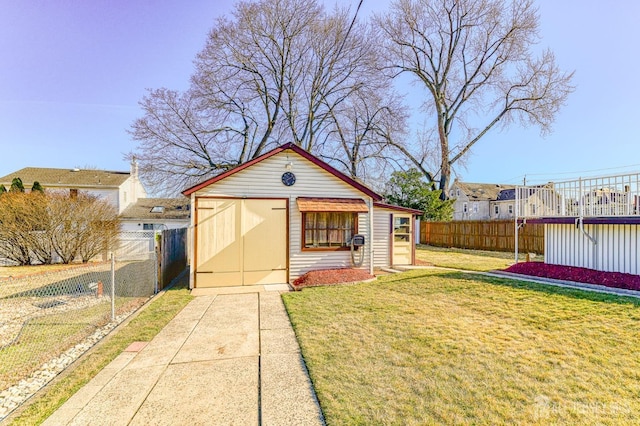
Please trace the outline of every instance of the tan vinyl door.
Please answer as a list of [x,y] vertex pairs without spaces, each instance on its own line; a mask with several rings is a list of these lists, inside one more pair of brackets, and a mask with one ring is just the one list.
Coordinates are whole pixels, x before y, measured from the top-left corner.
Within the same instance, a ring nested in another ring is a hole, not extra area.
[[410,265],[412,262],[412,234],[413,230],[412,223],[412,215],[397,214],[393,214],[392,257],[392,265]]
[[279,283],[285,283],[287,279],[287,261],[286,250],[287,246],[286,205],[286,200],[245,200],[243,219],[243,235],[244,285]]
[[207,287],[283,283],[287,282],[287,258],[286,254],[287,242],[287,200],[222,199],[198,198],[197,203],[196,248],[196,287],[202,288]]

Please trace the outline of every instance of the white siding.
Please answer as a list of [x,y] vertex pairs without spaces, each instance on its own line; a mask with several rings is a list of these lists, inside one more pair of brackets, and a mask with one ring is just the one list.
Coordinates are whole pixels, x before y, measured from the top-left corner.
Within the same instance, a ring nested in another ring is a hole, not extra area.
[[[349,251],[326,252],[301,250],[301,214],[297,207],[296,198],[304,197],[361,198],[369,204],[370,197],[294,152],[288,150],[265,159],[241,171],[196,192],[195,196],[229,197],[240,198],[289,198],[289,277],[291,281],[310,270],[351,267],[351,255]],[[368,214],[358,214],[358,233],[365,235],[365,256],[362,268],[368,269],[370,264],[369,247],[371,240],[368,230]],[[292,163],[291,171],[297,176],[295,184],[288,187],[281,183],[281,176],[286,170],[285,166],[288,162]]]
[[118,203],[118,189],[108,189],[96,190],[92,189],[86,190],[80,189],[78,190],[82,192],[86,192],[90,194],[98,197],[101,199],[105,200],[116,207],[117,210],[119,215],[123,209],[120,209]]
[[387,209],[379,208],[374,209],[374,236],[373,240],[374,256],[374,267],[385,267],[391,265],[390,254],[390,232],[392,211]]
[[121,184],[118,191],[116,194],[116,201],[120,214],[128,206],[136,202],[140,198],[146,198],[146,192],[140,181],[132,175],[127,180]]
[[640,275],[640,268],[638,260],[640,253],[640,225],[624,225],[610,224],[584,225],[584,230],[598,241],[595,245],[573,224],[546,224],[545,229],[545,263],[581,267],[612,272],[622,272]]

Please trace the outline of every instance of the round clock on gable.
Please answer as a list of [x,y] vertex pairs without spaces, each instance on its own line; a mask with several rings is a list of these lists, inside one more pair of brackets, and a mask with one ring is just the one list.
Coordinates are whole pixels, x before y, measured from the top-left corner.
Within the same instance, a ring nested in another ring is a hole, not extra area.
[[281,178],[283,184],[287,186],[291,186],[295,183],[296,179],[295,175],[291,172],[288,171],[284,173],[283,174]]

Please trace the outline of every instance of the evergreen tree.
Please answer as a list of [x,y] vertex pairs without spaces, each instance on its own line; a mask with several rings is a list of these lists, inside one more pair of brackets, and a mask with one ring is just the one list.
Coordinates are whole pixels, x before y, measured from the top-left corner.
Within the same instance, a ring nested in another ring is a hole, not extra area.
[[33,185],[31,189],[31,192],[37,192],[44,193],[44,189],[38,181],[34,181]]
[[7,192],[7,190],[5,186],[4,185],[0,185],[0,195]]
[[22,180],[18,177],[17,177],[12,180],[12,183],[9,191],[12,192],[25,192],[25,189]]

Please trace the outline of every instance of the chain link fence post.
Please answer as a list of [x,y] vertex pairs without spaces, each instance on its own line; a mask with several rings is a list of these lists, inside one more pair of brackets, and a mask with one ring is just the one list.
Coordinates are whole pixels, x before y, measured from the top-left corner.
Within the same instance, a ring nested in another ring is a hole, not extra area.
[[113,252],[111,254],[111,321],[115,321],[115,256]]

